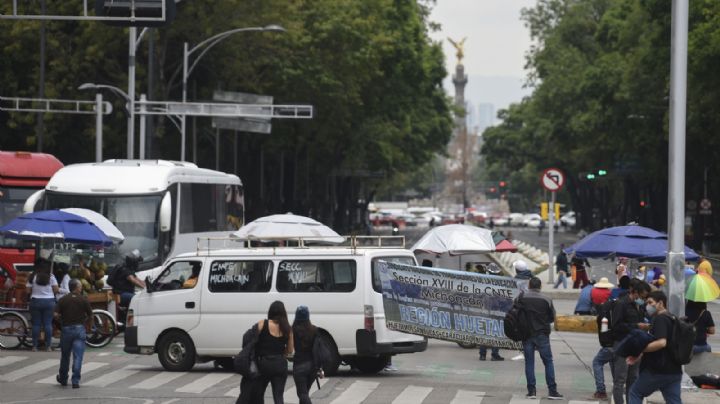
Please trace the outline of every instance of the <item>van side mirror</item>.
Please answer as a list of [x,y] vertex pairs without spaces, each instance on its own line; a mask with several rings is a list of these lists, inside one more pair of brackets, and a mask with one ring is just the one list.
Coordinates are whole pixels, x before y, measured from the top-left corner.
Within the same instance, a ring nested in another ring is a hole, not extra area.
[[172,213],[172,200],[171,193],[167,192],[164,196],[161,202],[160,207],[159,219],[160,227],[160,232],[165,232],[170,231],[171,227]]
[[154,291],[153,282],[152,278],[149,276],[148,275],[145,279],[146,292],[148,293],[152,293]]

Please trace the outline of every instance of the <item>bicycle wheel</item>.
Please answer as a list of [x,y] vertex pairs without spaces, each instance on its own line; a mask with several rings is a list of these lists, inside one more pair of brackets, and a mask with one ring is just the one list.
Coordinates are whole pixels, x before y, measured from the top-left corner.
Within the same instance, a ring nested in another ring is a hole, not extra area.
[[25,318],[20,314],[13,312],[6,312],[4,313],[0,313],[0,348],[7,349],[16,349],[26,340],[28,327]]
[[109,312],[102,310],[93,310],[93,320],[92,329],[87,333],[86,344],[87,346],[95,348],[100,348],[109,344],[115,336],[117,327],[115,319]]

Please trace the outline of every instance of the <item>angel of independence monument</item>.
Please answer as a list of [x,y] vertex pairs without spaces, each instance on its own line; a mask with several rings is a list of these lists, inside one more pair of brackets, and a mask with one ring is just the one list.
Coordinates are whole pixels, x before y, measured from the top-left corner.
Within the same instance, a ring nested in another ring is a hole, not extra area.
[[478,135],[468,131],[466,115],[466,105],[464,95],[465,87],[468,82],[468,78],[464,71],[462,60],[464,56],[464,43],[467,38],[457,41],[448,38],[449,42],[453,45],[456,50],[457,63],[453,79],[455,88],[454,103],[458,110],[463,111],[455,115],[453,136],[448,146],[448,157],[445,161],[446,180],[443,195],[446,204],[460,205],[465,209],[469,207],[473,198],[471,194],[470,174],[477,161],[475,157],[478,153],[477,141]]

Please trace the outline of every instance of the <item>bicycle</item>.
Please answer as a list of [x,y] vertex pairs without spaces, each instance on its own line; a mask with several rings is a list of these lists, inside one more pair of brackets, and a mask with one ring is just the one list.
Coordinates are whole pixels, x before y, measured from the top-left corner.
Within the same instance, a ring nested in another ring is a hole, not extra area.
[[[32,347],[32,341],[31,328],[28,323],[29,317],[29,309],[24,307],[16,308],[0,307],[0,348],[5,349],[16,349],[22,345],[28,347]],[[91,328],[87,332],[86,345],[95,348],[100,348],[109,344],[117,333],[117,324],[113,316],[108,311],[97,309],[93,309],[93,319]],[[60,332],[60,325],[58,321],[53,319],[53,337]]]

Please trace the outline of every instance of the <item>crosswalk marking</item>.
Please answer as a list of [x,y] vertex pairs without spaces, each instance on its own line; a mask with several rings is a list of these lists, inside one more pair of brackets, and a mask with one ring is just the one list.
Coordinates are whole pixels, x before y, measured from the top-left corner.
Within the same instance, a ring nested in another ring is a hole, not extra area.
[[[107,363],[97,362],[88,362],[83,364],[81,370],[81,375],[84,376],[93,371],[104,366],[108,365]],[[37,381],[34,383],[53,384],[57,383],[56,378],[56,374]],[[69,375],[70,376],[72,375],[72,371],[70,368]]]
[[485,396],[485,392],[459,390],[456,394],[454,398],[449,404],[480,404]]
[[149,368],[149,366],[135,365],[130,365],[125,367],[106,374],[102,376],[84,383],[85,385],[89,386],[93,386],[106,387],[111,384],[119,381],[123,381],[130,376],[139,372],[142,370]]
[[0,376],[0,380],[10,382],[15,381],[30,375],[44,370],[49,368],[54,367],[59,365],[59,359],[47,359],[27,366],[4,375]]
[[569,400],[569,403],[567,404],[599,404],[599,401],[593,401],[575,400]]
[[334,400],[333,400],[331,404],[359,404],[372,393],[372,391],[380,384],[376,382],[355,381],[342,393]]
[[7,356],[3,357],[0,357],[0,367],[9,365],[13,363],[21,361],[28,358],[25,356]]
[[541,403],[539,398],[533,399],[529,399],[524,397],[524,395],[514,394],[513,394],[509,404],[537,404]]
[[[284,402],[288,404],[298,404],[299,402],[295,385],[286,390],[284,394]],[[317,382],[314,381],[311,385],[309,389],[309,394],[311,397],[314,392],[318,391]],[[321,388],[326,384],[328,380],[326,377],[322,379],[318,379]],[[238,395],[239,393],[239,387],[238,389]]]
[[175,390],[176,392],[191,393],[200,393],[209,388],[222,381],[231,377],[236,376],[232,373],[212,373],[204,376],[190,383],[185,386]]
[[168,383],[173,380],[187,374],[187,372],[162,372],[129,387],[135,389],[153,389],[162,385]]
[[229,397],[239,397],[240,392],[240,388],[239,387],[235,387],[224,394],[224,396]]
[[414,404],[421,403],[430,393],[433,389],[429,387],[422,387],[410,385],[411,386],[406,387],[395,400],[393,400],[392,404]]

